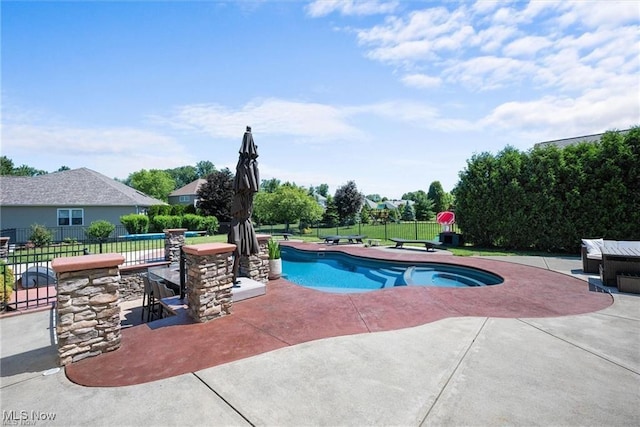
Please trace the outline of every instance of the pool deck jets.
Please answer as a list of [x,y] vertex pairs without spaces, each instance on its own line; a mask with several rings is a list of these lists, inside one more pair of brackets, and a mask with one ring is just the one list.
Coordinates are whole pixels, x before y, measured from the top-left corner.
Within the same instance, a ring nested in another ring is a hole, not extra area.
[[[122,330],[122,345],[118,350],[74,363],[66,368],[67,378],[80,385],[100,387],[134,385],[197,371],[289,346],[330,337],[394,330],[421,325],[452,317],[534,318],[573,315],[601,310],[613,304],[612,295],[590,291],[588,282],[561,273],[514,263],[470,257],[442,256],[426,252],[388,251],[351,246],[328,249],[366,257],[400,261],[452,263],[491,271],[505,278],[502,285],[463,289],[409,286],[355,294],[331,294],[305,288],[281,279],[268,282],[266,295],[235,303],[231,315],[203,324],[192,323],[186,318],[170,318]],[[317,250],[317,244],[286,243],[304,250]]]

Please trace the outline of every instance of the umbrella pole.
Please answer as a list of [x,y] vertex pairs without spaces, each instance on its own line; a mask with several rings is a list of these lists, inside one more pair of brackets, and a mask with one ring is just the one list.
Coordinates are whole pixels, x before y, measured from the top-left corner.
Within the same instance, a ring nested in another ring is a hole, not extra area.
[[234,252],[233,271],[232,270],[233,277],[232,281],[233,287],[239,287],[239,283],[240,283],[238,279],[239,267],[240,256],[239,251],[237,248]]

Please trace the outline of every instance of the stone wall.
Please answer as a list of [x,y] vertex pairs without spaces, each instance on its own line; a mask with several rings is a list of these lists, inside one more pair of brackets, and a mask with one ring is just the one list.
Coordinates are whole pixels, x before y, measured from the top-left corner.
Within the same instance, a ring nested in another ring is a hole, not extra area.
[[180,260],[180,249],[184,246],[185,242],[185,232],[188,230],[184,228],[178,229],[167,229],[163,230],[165,234],[165,260],[169,261],[172,263],[178,263]]
[[239,269],[238,277],[247,277],[266,284],[268,281],[269,271],[268,254],[267,243],[271,237],[270,235],[257,235],[259,246],[259,254],[247,256],[245,255],[240,256]]
[[206,322],[231,313],[232,302],[233,270],[233,256],[236,246],[232,244],[220,243],[208,243],[210,244],[188,245],[183,247],[187,272],[186,295],[188,306],[188,313],[195,322]]
[[147,272],[147,265],[142,269],[121,268],[120,271],[119,291],[120,301],[133,301],[142,298],[144,291],[144,285],[141,274]]
[[51,265],[57,276],[56,332],[58,339],[58,352],[59,364],[63,366],[83,359],[118,349],[121,342],[120,312],[119,297],[120,276],[118,266],[124,262],[124,256],[117,254],[101,254],[72,257],[55,258]]
[[9,242],[10,238],[8,237],[0,237],[0,259],[4,260],[5,262],[8,258],[9,252]]

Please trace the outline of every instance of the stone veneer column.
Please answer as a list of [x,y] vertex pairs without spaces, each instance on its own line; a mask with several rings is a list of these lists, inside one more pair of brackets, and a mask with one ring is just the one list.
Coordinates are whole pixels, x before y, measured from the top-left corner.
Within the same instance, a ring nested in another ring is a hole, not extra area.
[[98,254],[72,257],[55,258],[51,265],[57,276],[56,332],[58,339],[58,352],[59,364],[63,366],[83,359],[118,349],[121,341],[120,310],[118,289],[120,276],[118,266],[124,262],[124,257],[119,254]]
[[233,277],[233,256],[236,246],[228,243],[207,243],[209,244],[187,245],[183,247],[186,260],[187,280],[187,290],[186,294],[188,306],[188,313],[195,322],[205,322],[231,313]]
[[0,237],[0,259],[4,260],[5,262],[8,258],[9,252],[9,243],[10,237]]
[[181,228],[179,229],[166,229],[162,231],[165,233],[165,260],[169,261],[172,263],[178,263],[180,259],[180,248],[184,246],[185,242],[185,232],[188,230],[185,228]]
[[259,253],[254,255],[247,256],[245,255],[240,255],[239,274],[240,277],[247,277],[266,284],[268,282],[269,268],[267,243],[271,237],[270,235],[259,234],[257,237],[259,244]]

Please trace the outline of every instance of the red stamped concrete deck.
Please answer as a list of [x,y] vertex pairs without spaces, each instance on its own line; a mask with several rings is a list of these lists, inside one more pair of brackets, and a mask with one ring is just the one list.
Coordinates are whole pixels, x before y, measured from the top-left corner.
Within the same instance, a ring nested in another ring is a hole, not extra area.
[[[357,294],[329,294],[301,287],[282,279],[269,282],[266,295],[233,304],[233,314],[204,324],[189,324],[187,319],[167,319],[122,330],[122,347],[116,351],[80,361],[65,368],[70,381],[87,386],[120,386],[138,384],[196,371],[288,346],[319,339],[344,335],[393,330],[420,325],[450,317],[472,316],[517,318],[522,317],[554,317],[592,312],[608,307],[614,300],[608,294],[589,291],[587,282],[572,277],[543,269],[507,262],[465,257],[441,256],[423,252],[400,250],[393,252],[353,246],[338,246],[325,248],[373,258],[421,262],[428,261],[472,266],[494,272],[505,278],[502,285],[463,289],[426,287],[402,287]],[[302,249],[318,249],[318,244],[286,243]]]

